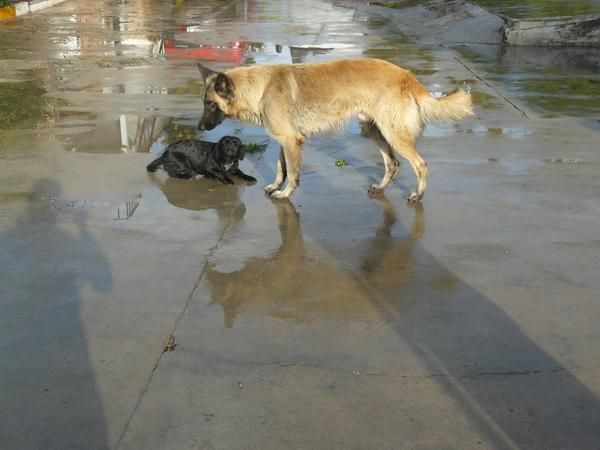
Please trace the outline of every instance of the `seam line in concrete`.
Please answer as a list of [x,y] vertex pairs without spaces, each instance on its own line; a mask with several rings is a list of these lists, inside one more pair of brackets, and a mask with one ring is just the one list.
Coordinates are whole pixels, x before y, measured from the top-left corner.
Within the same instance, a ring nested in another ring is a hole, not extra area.
[[491,84],[486,80],[479,75],[472,69],[463,61],[457,55],[455,51],[442,44],[442,46],[450,51],[454,56],[455,60],[461,64],[467,70],[471,73],[479,80],[492,90],[498,95],[522,114],[526,119],[530,119],[527,113],[499,91]]
[[[216,242],[209,250],[199,274],[199,275],[192,288],[181,311],[176,318],[174,325],[171,330],[169,336],[175,336],[178,327],[183,317],[184,317],[205,273],[208,262],[213,253],[219,246],[233,225],[233,217],[235,212],[232,211],[227,223],[224,227]],[[149,376],[140,393],[132,411],[128,417],[116,443],[115,448],[119,449],[129,428],[131,422],[134,416],[142,402],[144,397],[150,386],[157,368],[161,361],[166,351],[163,349],[153,365]],[[256,173],[256,167],[262,159],[264,152],[262,152],[256,161],[255,167],[252,173]]]

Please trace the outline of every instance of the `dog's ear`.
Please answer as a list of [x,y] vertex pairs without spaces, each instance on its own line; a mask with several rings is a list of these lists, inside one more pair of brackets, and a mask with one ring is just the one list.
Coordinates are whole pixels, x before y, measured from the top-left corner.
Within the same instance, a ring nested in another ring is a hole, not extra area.
[[216,93],[221,97],[230,101],[233,97],[234,93],[232,80],[224,73],[218,73],[215,81],[214,88]]
[[202,65],[203,64],[197,63],[197,66],[200,72],[203,81],[207,81],[205,80],[212,75],[218,73],[211,69]]
[[245,146],[240,139],[236,137],[234,143],[238,152],[239,156],[239,160],[243,160],[245,156]]

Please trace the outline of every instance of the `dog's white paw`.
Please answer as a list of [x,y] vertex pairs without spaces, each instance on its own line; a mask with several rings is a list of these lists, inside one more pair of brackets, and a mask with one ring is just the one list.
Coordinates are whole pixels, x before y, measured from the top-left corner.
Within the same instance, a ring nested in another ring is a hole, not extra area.
[[264,191],[268,194],[270,194],[276,191],[279,187],[280,186],[274,183],[272,184],[267,185],[264,187]]
[[378,185],[376,184],[371,184],[368,189],[368,192],[371,193],[376,194],[374,193],[379,193],[383,192],[384,189]]
[[407,198],[408,201],[411,202],[417,202],[421,200],[423,198],[424,194],[417,194],[416,192],[412,192]]
[[277,190],[270,193],[271,198],[278,199],[286,199],[289,197],[289,193],[284,192],[286,191]]

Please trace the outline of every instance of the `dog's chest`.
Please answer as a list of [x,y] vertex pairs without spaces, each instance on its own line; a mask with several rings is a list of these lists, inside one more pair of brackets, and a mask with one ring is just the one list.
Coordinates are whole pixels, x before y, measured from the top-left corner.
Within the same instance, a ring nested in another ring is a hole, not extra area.
[[225,163],[224,166],[224,170],[226,171],[230,171],[230,169],[234,166],[234,162],[228,162],[230,163]]

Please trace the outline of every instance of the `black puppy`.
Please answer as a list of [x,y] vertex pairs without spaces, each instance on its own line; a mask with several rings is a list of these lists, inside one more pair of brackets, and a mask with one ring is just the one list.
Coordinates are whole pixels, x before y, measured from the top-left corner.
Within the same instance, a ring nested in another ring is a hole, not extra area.
[[244,146],[239,138],[231,136],[225,136],[216,143],[192,139],[178,141],[168,145],[162,155],[147,166],[147,171],[154,172],[161,166],[168,172],[169,176],[184,179],[191,179],[194,175],[199,174],[211,179],[216,179],[226,184],[235,184],[229,176],[235,176],[249,182],[256,182],[255,178],[244,173],[238,167],[239,160],[243,160],[245,153]]

